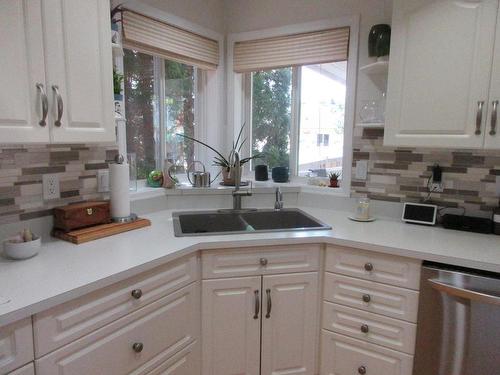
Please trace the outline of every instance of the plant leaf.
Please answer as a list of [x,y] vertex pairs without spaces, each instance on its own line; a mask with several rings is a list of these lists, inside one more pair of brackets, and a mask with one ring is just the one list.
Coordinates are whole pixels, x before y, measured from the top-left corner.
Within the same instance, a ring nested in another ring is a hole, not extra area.
[[198,143],[208,148],[213,151],[225,162],[229,165],[229,163],[223,155],[218,151],[214,148],[203,142],[189,136],[183,134],[177,133],[175,134],[178,136],[182,136],[180,137],[186,138],[193,141]]

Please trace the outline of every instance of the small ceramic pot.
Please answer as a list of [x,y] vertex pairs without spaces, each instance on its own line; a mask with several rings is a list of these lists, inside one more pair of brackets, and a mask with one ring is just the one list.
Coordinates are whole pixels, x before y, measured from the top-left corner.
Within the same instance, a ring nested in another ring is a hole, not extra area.
[[335,188],[339,187],[338,182],[338,180],[336,180],[330,179],[330,183],[329,187],[334,188]]
[[32,240],[34,241],[15,243],[11,242],[8,240],[4,241],[4,255],[9,258],[18,260],[30,258],[38,254],[39,250],[41,246],[41,238],[39,237]]

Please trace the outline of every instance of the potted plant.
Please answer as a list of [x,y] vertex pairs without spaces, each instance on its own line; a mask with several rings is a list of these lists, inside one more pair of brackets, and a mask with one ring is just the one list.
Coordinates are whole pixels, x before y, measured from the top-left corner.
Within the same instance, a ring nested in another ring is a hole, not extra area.
[[338,188],[339,186],[339,181],[338,181],[341,175],[341,173],[339,172],[330,172],[329,175],[330,184],[329,187],[334,188]]
[[122,90],[121,86],[124,79],[123,75],[117,72],[116,67],[113,67],[113,85],[115,101],[116,100],[120,101],[123,100]]
[[[183,134],[177,133],[177,135],[187,139],[191,140],[200,144],[208,148],[217,154],[214,158],[213,165],[221,167],[221,171],[224,185],[232,186],[236,183],[234,177],[230,174],[235,151],[239,153],[246,140],[241,138],[245,124],[243,124],[239,132],[236,142],[233,142],[232,148],[227,158],[220,152],[214,148],[207,144],[192,137]],[[262,156],[261,154],[256,154],[252,156],[240,159],[240,166],[242,166],[250,161],[250,160],[258,158]]]

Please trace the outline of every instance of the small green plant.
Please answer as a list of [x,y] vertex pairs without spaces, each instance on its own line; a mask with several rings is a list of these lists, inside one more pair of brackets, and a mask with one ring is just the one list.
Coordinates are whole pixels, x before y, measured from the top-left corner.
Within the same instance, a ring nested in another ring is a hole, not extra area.
[[341,172],[330,172],[329,175],[329,179],[335,181],[337,181],[341,176]]
[[[231,165],[231,161],[233,158],[234,152],[240,152],[242,147],[246,140],[241,138],[245,124],[243,124],[239,132],[236,142],[233,142],[232,148],[227,158],[223,155],[219,151],[207,144],[192,137],[188,136],[184,134],[177,133],[176,135],[190,140],[198,143],[208,148],[216,153],[214,160],[213,165],[222,167],[229,171]],[[255,154],[250,157],[244,158],[240,160],[240,166],[242,166],[248,162],[253,159],[261,158],[263,154]]]
[[121,85],[124,79],[124,76],[121,74],[117,72],[116,67],[113,67],[113,84],[114,94],[116,95],[120,95],[122,91],[121,89]]

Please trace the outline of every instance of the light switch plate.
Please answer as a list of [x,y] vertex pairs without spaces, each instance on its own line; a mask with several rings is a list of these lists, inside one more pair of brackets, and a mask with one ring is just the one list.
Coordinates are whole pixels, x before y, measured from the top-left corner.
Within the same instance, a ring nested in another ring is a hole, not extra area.
[[359,180],[365,180],[367,179],[368,161],[369,160],[358,160],[356,164],[355,178]]
[[43,200],[49,200],[56,199],[60,198],[60,189],[59,174],[42,174],[43,194]]

